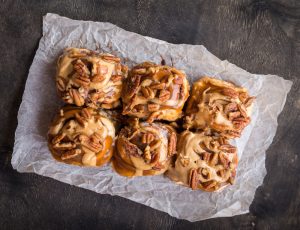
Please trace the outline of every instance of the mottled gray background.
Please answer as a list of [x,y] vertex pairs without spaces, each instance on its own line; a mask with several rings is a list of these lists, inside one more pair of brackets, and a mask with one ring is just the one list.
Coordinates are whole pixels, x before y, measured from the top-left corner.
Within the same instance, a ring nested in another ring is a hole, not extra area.
[[[300,162],[299,158],[300,146],[300,94],[299,90],[300,58],[300,0],[189,0],[163,1],[153,0],[119,1],[80,1],[76,0],[60,1],[12,1],[0,0],[0,142],[0,229],[83,229],[87,228],[110,229],[279,229],[298,229],[300,224]],[[111,22],[127,30],[175,43],[201,44],[221,59],[225,59],[253,73],[276,74],[294,82],[293,86],[284,109],[278,120],[279,124],[278,130],[273,142],[267,153],[266,167],[268,172],[263,185],[257,190],[255,198],[250,208],[251,213],[231,218],[219,218],[193,223],[173,218],[164,213],[119,197],[98,194],[33,174],[20,174],[12,170],[10,162],[14,139],[14,134],[17,123],[17,113],[27,77],[28,71],[42,34],[42,18],[48,11],[75,19]]]

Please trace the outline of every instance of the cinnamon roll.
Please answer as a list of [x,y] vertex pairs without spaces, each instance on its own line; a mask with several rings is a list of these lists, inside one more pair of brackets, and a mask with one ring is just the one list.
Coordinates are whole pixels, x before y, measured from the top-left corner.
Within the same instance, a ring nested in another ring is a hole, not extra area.
[[175,68],[164,65],[159,65],[149,62],[144,62],[134,67],[130,72],[128,77],[125,82],[122,99],[123,103],[123,114],[140,118],[145,119],[149,122],[153,122],[155,120],[162,120],[173,121],[181,117],[183,106],[189,95],[189,84],[184,73],[181,71]]
[[113,163],[113,167],[118,174],[128,177],[141,176],[154,175],[163,174],[167,169],[170,163],[170,159],[174,154],[176,150],[176,145],[177,139],[176,132],[170,126],[159,123],[154,123],[140,122],[136,121],[135,123],[125,127],[121,130],[116,142],[116,151],[114,152]]
[[235,178],[237,165],[238,164],[237,149],[233,146],[229,144],[226,138],[216,135],[208,134],[204,132],[196,133],[189,131],[184,131],[179,137],[177,153],[175,163],[169,169],[166,174],[169,178],[179,184],[187,186],[195,190],[198,189],[210,192],[216,191],[221,189],[228,185],[233,184]]
[[85,166],[100,166],[107,162],[111,159],[113,150],[113,140],[115,136],[115,129],[113,123],[103,114],[91,108],[82,108],[67,106],[61,109],[59,114],[56,117],[50,127],[48,134],[48,138],[49,148],[53,156],[56,160],[71,164]]
[[103,53],[101,54],[91,50],[75,48],[67,48],[59,59],[57,65],[56,84],[59,96],[62,98],[65,103],[80,106],[84,105],[95,108],[100,108],[109,109],[117,107],[120,103],[120,99],[122,88],[122,81],[127,75],[127,67],[120,63],[120,58],[112,55]]
[[251,119],[250,116],[253,102],[255,98],[248,95],[247,89],[235,86],[234,84],[228,82],[207,77],[204,77],[194,83],[191,96],[188,101],[184,127],[190,129],[202,130],[206,128],[210,128],[218,132],[223,136],[230,138],[240,137],[242,131],[249,123]]

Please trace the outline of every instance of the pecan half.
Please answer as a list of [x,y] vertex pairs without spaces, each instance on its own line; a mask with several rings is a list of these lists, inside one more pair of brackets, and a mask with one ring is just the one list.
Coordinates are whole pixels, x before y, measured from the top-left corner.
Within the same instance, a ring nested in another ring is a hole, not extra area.
[[73,77],[73,82],[78,85],[80,86],[87,87],[89,86],[90,82],[90,80],[88,76],[86,75],[75,75],[74,79]]
[[78,106],[82,106],[84,103],[84,98],[79,94],[78,90],[74,89],[70,89],[69,92],[70,96],[73,100],[76,105]]
[[112,75],[111,78],[112,82],[114,82],[114,83],[121,80],[122,79],[122,75]]
[[70,150],[76,147],[76,144],[71,142],[67,142],[65,143],[57,143],[53,145],[53,148],[59,150]]
[[146,162],[150,162],[151,161],[151,157],[150,146],[149,145],[147,146],[146,147],[144,151],[144,155],[143,156]]
[[142,143],[145,144],[150,144],[155,138],[155,136],[151,133],[144,133],[142,136]]
[[159,95],[159,99],[162,103],[163,102],[167,101],[170,97],[170,92],[169,91],[164,89],[165,90],[161,90]]
[[90,73],[90,72],[85,64],[79,59],[78,59],[73,66],[74,70],[80,75],[82,76],[85,75],[89,75]]
[[128,92],[127,92],[129,97],[131,97],[135,95],[139,87],[141,79],[141,76],[139,75],[137,75],[133,77],[132,76],[131,81],[128,87]]
[[79,149],[71,149],[73,150],[69,150],[62,154],[61,157],[62,160],[66,160],[71,159],[81,154],[83,152]]
[[134,73],[139,74],[144,74],[148,71],[144,68],[135,68],[131,71]]
[[235,153],[236,151],[236,147],[233,146],[228,144],[224,144],[224,145],[219,146],[219,150],[223,151],[224,152],[231,153]]
[[144,97],[148,99],[152,99],[156,96],[155,95],[151,88],[147,86],[145,87],[141,87],[141,90]]
[[183,78],[179,76],[177,76],[177,77],[173,79],[173,83],[175,84],[182,85],[183,83]]
[[81,126],[85,127],[86,123],[86,119],[83,117],[79,115],[81,114],[77,113],[76,112],[75,117],[77,121]]
[[65,133],[61,133],[57,135],[52,139],[52,143],[55,144],[60,142],[66,135]]
[[247,113],[244,106],[242,105],[238,105],[239,110],[241,114],[244,118],[248,117],[247,114]]
[[226,170],[229,166],[229,162],[230,162],[226,156],[224,155],[226,154],[220,153],[219,156],[220,161]]
[[161,90],[165,88],[165,83],[155,83],[150,86],[152,90],[153,89],[157,89]]
[[89,119],[91,118],[91,114],[87,108],[85,108],[81,110],[81,113],[84,118]]

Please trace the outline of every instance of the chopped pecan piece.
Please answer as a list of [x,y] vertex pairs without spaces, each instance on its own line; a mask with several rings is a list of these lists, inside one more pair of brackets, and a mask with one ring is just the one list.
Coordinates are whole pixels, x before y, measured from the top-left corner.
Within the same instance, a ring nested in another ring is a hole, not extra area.
[[147,145],[144,151],[144,158],[146,162],[150,162],[151,160],[151,156],[150,147],[151,146]]
[[175,132],[171,132],[170,139],[169,137],[168,152],[168,156],[171,156],[175,154],[176,150],[177,137]]
[[222,91],[222,93],[226,96],[232,97],[233,98],[237,98],[239,94],[238,95],[238,91],[237,93],[236,90],[229,88],[224,88]]
[[245,102],[245,106],[246,108],[250,106],[251,106],[252,102],[253,103],[255,99],[255,97],[249,97]]
[[103,55],[102,58],[108,61],[119,62],[120,62],[120,58],[119,58],[115,56],[107,55]]
[[150,112],[154,112],[159,110],[160,106],[159,104],[154,104],[150,103],[149,105],[148,103],[148,109]]
[[229,112],[228,115],[228,119],[231,121],[236,118],[240,117],[241,113],[239,112]]
[[61,133],[57,135],[52,139],[52,143],[55,144],[60,142],[66,135],[65,133]]
[[190,187],[194,190],[197,189],[198,183],[198,176],[197,169],[191,169],[190,172],[190,176],[189,183]]
[[190,162],[190,158],[181,158],[180,161],[183,167],[184,167],[188,166]]
[[112,74],[111,79],[114,83],[121,80],[122,79],[122,75],[113,75]]
[[183,78],[179,76],[177,76],[177,77],[173,79],[173,83],[175,84],[182,85],[183,83]]
[[236,151],[236,147],[233,146],[229,144],[224,144],[220,146],[219,145],[219,150],[223,151],[224,152],[231,153],[235,153]]
[[238,108],[236,103],[232,102],[233,103],[230,103],[226,105],[225,104],[224,113],[228,114],[227,113],[234,111],[236,111]]
[[97,74],[98,75],[94,75],[92,78],[92,82],[96,83],[104,81],[105,77],[103,75]]

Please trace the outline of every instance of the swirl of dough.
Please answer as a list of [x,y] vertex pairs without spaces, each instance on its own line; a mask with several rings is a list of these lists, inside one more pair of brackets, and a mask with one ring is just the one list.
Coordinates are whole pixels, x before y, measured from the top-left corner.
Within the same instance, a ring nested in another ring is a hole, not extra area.
[[179,137],[178,146],[175,164],[170,166],[166,174],[170,179],[180,184],[190,187],[195,190],[198,189],[210,192],[219,190],[230,184],[233,184],[236,173],[236,169],[238,160],[236,147],[230,145],[224,137],[213,135],[209,135],[203,132],[198,133],[194,133],[190,131],[184,131]]
[[136,120],[135,122],[123,128],[120,132],[116,142],[116,151],[114,152],[113,163],[113,167],[118,174],[129,177],[139,176],[156,175],[163,174],[167,169],[170,163],[170,159],[174,154],[176,150],[176,146],[177,138],[176,133],[172,127],[159,123],[151,123],[143,122],[141,123]]
[[57,64],[56,85],[59,96],[68,104],[74,104],[78,106],[82,106],[84,105],[95,108],[100,108],[109,109],[117,107],[120,103],[120,99],[123,79],[127,77],[127,67],[121,64],[119,58],[110,54],[100,53],[86,49],[72,48],[67,48],[59,59]]
[[123,114],[140,118],[145,119],[149,122],[153,122],[155,120],[164,120],[173,121],[181,117],[183,106],[189,95],[189,85],[185,73],[175,68],[164,65],[159,65],[149,62],[144,62],[134,67],[129,73],[129,75],[124,84],[125,84],[122,96],[123,106]]
[[48,134],[48,138],[49,148],[53,156],[56,160],[71,164],[85,166],[100,166],[107,162],[111,159],[113,150],[113,140],[115,136],[115,129],[113,124],[103,113],[99,112],[92,108],[81,108],[69,106],[66,106],[61,109],[59,114],[56,117],[50,127]]
[[254,99],[254,97],[250,97],[246,89],[244,88],[238,87],[228,82],[207,77],[204,77],[195,82],[192,89],[191,97],[189,98],[186,110],[186,114],[184,127],[188,129],[205,130],[203,129],[209,128],[218,132],[225,137],[230,138],[240,137],[242,130],[249,124],[251,119],[250,116]]

